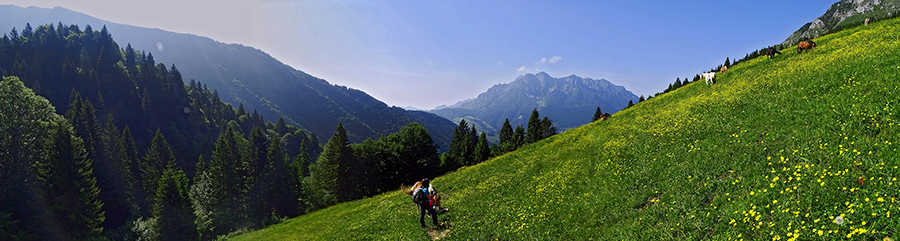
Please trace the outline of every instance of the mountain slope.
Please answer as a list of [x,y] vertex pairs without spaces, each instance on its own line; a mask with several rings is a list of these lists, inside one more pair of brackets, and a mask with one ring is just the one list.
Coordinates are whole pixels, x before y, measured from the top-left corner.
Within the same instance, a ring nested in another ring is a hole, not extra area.
[[129,42],[134,49],[149,51],[157,61],[173,64],[180,70],[185,80],[194,79],[217,91],[223,100],[237,106],[242,103],[247,110],[256,110],[268,120],[273,122],[282,117],[286,122],[323,136],[329,136],[340,121],[347,130],[351,141],[359,142],[367,138],[375,138],[395,132],[410,123],[417,122],[425,126],[443,151],[449,146],[450,138],[455,124],[434,115],[389,106],[362,91],[332,84],[286,65],[257,49],[237,44],[223,44],[209,38],[113,23],[59,7],[48,9],[33,7],[23,8],[3,4],[0,8],[0,29],[22,29],[27,22],[35,26],[42,24],[61,22],[67,24],[90,25],[98,29],[104,24],[124,48]]
[[818,37],[831,32],[835,30],[839,30],[844,28],[863,24],[865,19],[869,18],[873,20],[893,17],[900,12],[900,1],[896,0],[842,0],[835,3],[820,17],[811,22],[809,22],[796,31],[784,41],[781,45],[786,46],[797,44],[799,41]]
[[615,85],[603,79],[596,80],[572,75],[560,78],[554,78],[543,72],[535,74],[528,74],[517,77],[514,81],[506,84],[497,84],[475,98],[459,102],[447,108],[436,109],[431,112],[456,122],[464,118],[470,123],[476,124],[478,129],[493,134],[498,133],[504,121],[508,118],[512,126],[520,125],[527,126],[527,121],[533,109],[537,109],[542,116],[549,117],[557,127],[563,130],[569,129],[589,123],[597,107],[606,112],[613,113],[626,107],[629,100],[637,102],[638,97],[623,87]]
[[435,236],[453,240],[511,240],[534,239],[567,240],[741,240],[829,240],[848,239],[869,240],[900,237],[898,178],[900,174],[900,112],[900,41],[900,19],[893,19],[849,29],[816,39],[820,48],[800,55],[790,51],[772,61],[763,57],[740,62],[710,87],[699,81],[623,110],[608,119],[571,130],[475,166],[463,168],[432,181],[444,195],[443,204],[452,210],[439,218],[448,229],[418,229],[416,209],[407,196],[394,192],[343,204],[296,218],[263,230],[239,236],[235,240],[344,240],[426,240]]

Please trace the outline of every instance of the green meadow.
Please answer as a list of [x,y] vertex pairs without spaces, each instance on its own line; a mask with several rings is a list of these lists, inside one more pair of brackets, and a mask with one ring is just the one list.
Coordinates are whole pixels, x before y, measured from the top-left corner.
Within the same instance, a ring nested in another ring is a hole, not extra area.
[[[475,166],[465,167],[435,179],[432,184],[444,195],[443,205],[452,210],[438,218],[446,228],[419,228],[417,207],[399,190],[364,199],[340,204],[239,236],[235,240],[531,240],[869,240],[900,239],[900,151],[900,135],[900,18],[848,29],[816,39],[817,49],[797,55],[796,46],[785,49],[773,61],[763,57],[744,61],[717,76],[718,82],[710,87],[700,80],[617,113],[605,121],[599,121],[568,131]],[[584,113],[586,120],[594,113]]]

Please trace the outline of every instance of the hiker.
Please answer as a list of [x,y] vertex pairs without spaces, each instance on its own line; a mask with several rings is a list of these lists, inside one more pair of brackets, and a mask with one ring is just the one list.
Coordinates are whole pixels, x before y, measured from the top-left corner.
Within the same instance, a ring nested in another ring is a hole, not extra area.
[[[433,194],[433,197],[429,198],[431,200],[431,204],[438,214],[441,214],[449,211],[449,208],[443,208],[441,204],[442,195],[435,189],[433,185],[428,184],[427,188],[430,194]],[[407,189],[402,183],[400,188],[402,193],[408,195],[412,195],[416,189],[420,187],[424,187],[421,180],[419,181]],[[610,114],[606,113],[606,117]]]
[[426,178],[421,181],[421,185],[413,191],[413,200],[419,207],[419,221],[422,228],[426,228],[427,227],[424,221],[424,218],[426,211],[431,215],[433,223],[436,227],[440,227],[440,226],[437,220],[437,214],[433,206],[431,201],[434,197],[434,192],[427,178]]

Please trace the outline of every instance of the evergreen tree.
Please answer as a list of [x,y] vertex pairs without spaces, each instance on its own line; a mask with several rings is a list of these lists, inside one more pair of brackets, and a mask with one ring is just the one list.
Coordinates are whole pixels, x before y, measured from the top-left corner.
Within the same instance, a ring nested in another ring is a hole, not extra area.
[[160,240],[199,240],[199,236],[196,225],[196,217],[193,211],[192,206],[193,202],[188,193],[188,180],[182,170],[170,166],[162,172],[155,195],[153,209],[153,216],[158,220]]
[[451,170],[454,170],[467,164],[472,157],[471,154],[474,150],[470,149],[471,144],[470,129],[464,118],[454,131],[451,141],[450,149],[448,155],[448,163],[445,163],[445,167]]
[[550,121],[548,117],[544,117],[541,121],[541,139],[545,139],[549,137],[557,134],[557,132],[556,128],[553,124],[552,121]]
[[268,164],[266,167],[266,171],[263,176],[268,177],[263,180],[269,182],[268,188],[264,191],[271,196],[267,214],[273,214],[277,217],[292,217],[297,215],[296,211],[298,204],[298,193],[292,190],[295,180],[291,174],[290,167],[283,150],[280,139],[276,134],[271,137],[272,141],[268,147],[267,154]]
[[73,89],[71,99],[70,108],[67,114],[78,136],[82,138],[88,154],[88,158],[92,160],[94,173],[97,180],[97,185],[101,191],[99,195],[100,201],[104,203],[103,210],[106,215],[104,227],[111,229],[122,225],[126,220],[129,212],[125,204],[127,202],[124,181],[122,177],[122,170],[113,158],[112,151],[114,144],[113,137],[117,132],[112,116],[108,114],[106,126],[102,126],[96,115],[97,111],[90,100],[82,100],[80,94]]
[[159,129],[158,128],[143,159],[139,166],[141,172],[140,176],[142,187],[146,193],[145,196],[149,198],[155,196],[160,177],[163,171],[169,166],[174,166],[175,160],[174,156],[168,143]]
[[131,219],[135,219],[141,216],[145,215],[149,216],[150,212],[149,206],[141,206],[147,203],[148,198],[140,180],[141,174],[139,162],[140,162],[135,141],[130,131],[130,127],[126,125],[117,138],[117,156],[121,163],[123,178],[125,181],[127,195]]
[[294,157],[291,163],[292,183],[291,189],[298,197],[298,204],[296,208],[296,214],[301,214],[306,213],[309,206],[308,192],[303,185],[303,180],[309,176],[310,164],[311,160],[308,154],[306,141],[302,141],[301,144],[300,153]]
[[500,130],[499,135],[499,139],[498,143],[502,144],[503,143],[511,142],[513,139],[513,129],[510,123],[508,118],[506,118]]
[[603,114],[599,106],[596,110],[594,116],[592,120],[592,122],[601,119]]
[[634,104],[632,100],[629,100],[629,102],[626,108],[629,108],[633,106]]
[[292,161],[292,169],[295,169],[297,173],[297,177],[305,177],[309,175],[309,166],[311,163],[311,159],[308,153],[308,146],[306,140],[301,142],[300,154],[296,155]]
[[248,169],[247,164],[244,160],[241,151],[245,149],[247,142],[240,132],[240,128],[235,121],[231,121],[220,135],[208,169],[210,173],[210,179],[213,179],[214,193],[210,195],[217,201],[212,209],[214,213],[213,220],[214,227],[216,227],[216,234],[223,234],[231,231],[247,219],[246,195],[247,191],[245,175],[241,175]]
[[279,137],[283,136],[288,133],[288,129],[286,124],[283,118],[279,118],[276,124],[274,129],[275,131],[279,136]]
[[47,233],[49,239],[68,239],[83,240],[99,238],[103,230],[101,225],[105,218],[102,208],[103,204],[98,198],[100,190],[96,184],[96,179],[93,174],[92,161],[87,156],[83,142],[79,137],[75,136],[75,132],[67,121],[61,120],[54,122],[54,130],[46,145],[48,155],[45,160],[37,164],[39,179],[43,185],[43,196],[45,206],[49,207],[49,212],[52,223],[59,232]]
[[542,139],[541,126],[540,119],[538,111],[534,109],[528,121],[528,125],[526,135],[526,140],[528,144],[533,143],[538,141]]
[[639,98],[638,103],[642,102],[646,100],[644,96],[642,94]]
[[350,191],[352,184],[347,182],[356,178],[346,175],[348,166],[341,166],[341,164],[348,163],[352,160],[352,152],[349,147],[346,132],[340,122],[335,133],[325,146],[323,151],[316,163],[310,166],[310,175],[305,184],[310,191],[309,197],[314,209],[316,209],[334,204],[340,201],[346,201],[351,197],[351,193],[344,193]]
[[515,144],[515,148],[513,149],[516,149],[526,144],[526,139],[525,134],[526,136],[525,130],[521,125],[517,125],[517,126],[514,132]]
[[[336,190],[335,196],[339,202],[352,200],[360,197],[358,188],[358,185],[366,180],[363,175],[364,167],[358,165],[354,159],[346,131],[340,122],[335,133],[329,141],[323,154],[331,163],[335,163],[338,176],[337,184],[334,190]],[[329,148],[332,152],[328,153]],[[321,162],[322,157],[318,158]]]
[[246,114],[247,114],[244,108],[242,103],[240,103],[238,108],[237,113],[238,116],[242,116]]
[[727,56],[724,64],[724,66],[731,67],[732,64],[731,63],[728,57]]
[[490,145],[487,139],[487,136],[485,132],[481,132],[476,146],[474,150],[474,155],[475,155],[474,159],[476,163],[479,163],[487,160],[491,158]]
[[246,155],[249,159],[247,161],[249,165],[246,172],[239,173],[239,178],[244,178],[247,182],[247,187],[249,191],[247,199],[251,217],[250,221],[257,221],[261,220],[267,216],[271,210],[266,202],[269,202],[271,182],[266,169],[269,164],[268,155],[268,140],[259,125],[253,127],[248,137],[250,143],[247,147]]

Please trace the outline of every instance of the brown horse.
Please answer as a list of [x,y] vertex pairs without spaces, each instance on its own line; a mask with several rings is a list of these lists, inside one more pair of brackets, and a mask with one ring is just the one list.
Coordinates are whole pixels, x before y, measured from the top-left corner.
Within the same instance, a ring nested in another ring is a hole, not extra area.
[[798,54],[801,54],[803,50],[810,50],[815,48],[816,47],[816,43],[812,41],[803,41],[799,43],[798,44],[798,49],[797,47]]
[[768,59],[773,59],[776,54],[782,54],[782,53],[778,51],[773,47],[769,47],[767,50],[767,53]]

